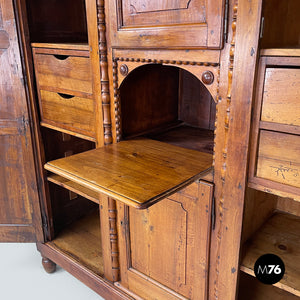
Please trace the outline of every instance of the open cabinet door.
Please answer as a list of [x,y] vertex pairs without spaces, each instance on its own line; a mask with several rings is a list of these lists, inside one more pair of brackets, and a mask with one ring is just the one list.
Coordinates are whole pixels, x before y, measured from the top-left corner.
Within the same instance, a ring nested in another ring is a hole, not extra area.
[[0,242],[32,242],[43,239],[35,168],[27,102],[27,96],[25,90],[25,81],[23,75],[13,5],[12,0],[0,0]]

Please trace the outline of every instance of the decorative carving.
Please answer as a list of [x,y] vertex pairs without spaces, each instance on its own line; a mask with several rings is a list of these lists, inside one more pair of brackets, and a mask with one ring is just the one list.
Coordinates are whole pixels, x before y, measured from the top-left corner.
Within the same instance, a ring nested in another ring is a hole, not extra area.
[[226,102],[226,113],[224,125],[225,130],[224,135],[224,146],[222,152],[222,159],[223,161],[221,171],[221,177],[222,185],[220,198],[218,207],[219,211],[219,227],[217,235],[217,243],[216,268],[216,277],[214,283],[214,297],[216,300],[219,299],[218,294],[219,275],[220,257],[221,256],[220,249],[221,241],[222,237],[223,223],[223,216],[225,196],[224,195],[225,177],[227,166],[227,158],[228,136],[228,132],[230,124],[231,98],[232,84],[232,80],[234,60],[236,29],[237,11],[238,9],[237,0],[235,0],[233,6],[232,29],[232,37],[230,45],[231,45],[229,52],[228,82]]
[[104,4],[104,0],[97,0],[98,29],[99,43],[100,68],[101,93],[102,103],[103,117],[104,137],[104,141],[105,145],[112,143],[112,132],[111,128],[112,126],[111,122],[110,107],[109,81],[108,70],[107,55],[106,32],[105,19]]
[[123,76],[127,76],[127,75],[129,71],[128,66],[126,64],[122,64],[120,67],[120,72]]
[[[115,115],[116,125],[116,131],[117,141],[121,141],[121,106],[119,93],[118,78],[118,61],[125,62],[153,63],[158,64],[184,65],[200,66],[215,67],[219,66],[219,63],[205,62],[186,61],[166,60],[143,58],[139,58],[117,57],[113,57],[113,76],[114,98]],[[211,71],[207,71],[203,74],[208,73],[206,77],[210,77],[212,81],[211,83],[205,83],[209,85],[213,83],[214,79],[214,75]],[[125,72],[126,68],[129,69],[125,63],[120,66],[120,73],[125,77],[128,73],[125,75],[121,72]],[[218,86],[219,84],[219,77],[218,80]],[[218,101],[214,99],[215,102]],[[218,73],[219,76],[219,70]],[[203,81],[203,76],[202,79]]]
[[44,270],[48,273],[52,273],[56,271],[56,264],[52,261],[49,259],[45,257],[42,257],[42,264],[44,268]]
[[108,209],[109,225],[110,241],[111,249],[112,269],[112,274],[113,280],[114,282],[119,280],[119,254],[118,245],[117,224],[117,216],[116,201],[111,198],[108,198]]
[[113,78],[114,98],[115,115],[116,131],[116,135],[117,141],[118,143],[121,139],[121,106],[119,94],[118,81],[118,66],[117,59],[114,59],[113,62]]
[[147,13],[151,12],[162,11],[177,10],[184,9],[188,9],[190,4],[191,0],[161,1],[148,1],[142,0],[136,1],[138,0],[133,0],[131,1],[130,2],[130,10],[131,14]]
[[119,57],[114,58],[115,61],[120,60],[118,61],[136,62],[149,63],[164,64],[183,65],[203,66],[208,66],[215,67],[219,66],[219,63],[213,62],[204,62],[186,61],[166,60],[155,59],[135,58]]
[[214,74],[210,71],[205,71],[202,75],[202,79],[203,83],[209,85],[213,83],[214,81]]

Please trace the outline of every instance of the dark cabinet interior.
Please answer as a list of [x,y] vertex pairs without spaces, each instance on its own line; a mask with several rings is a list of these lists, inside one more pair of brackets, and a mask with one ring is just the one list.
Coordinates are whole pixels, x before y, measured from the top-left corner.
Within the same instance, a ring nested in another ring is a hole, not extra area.
[[216,105],[211,95],[203,83],[195,76],[186,70],[174,67],[156,64],[149,64],[138,68],[132,71],[122,83],[120,87],[121,110],[122,122],[122,135],[123,139],[129,139],[138,136],[144,136],[171,144],[204,152],[213,153],[213,130],[215,121]]
[[31,42],[40,43],[88,43],[87,24],[85,2],[84,0],[55,0],[47,1],[43,0],[39,1],[31,0],[27,0],[26,5]]

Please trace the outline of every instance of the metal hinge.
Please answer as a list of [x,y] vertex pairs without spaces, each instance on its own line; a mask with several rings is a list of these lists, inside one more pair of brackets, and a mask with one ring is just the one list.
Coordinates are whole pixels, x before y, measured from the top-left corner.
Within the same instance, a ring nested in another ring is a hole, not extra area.
[[211,212],[211,227],[213,231],[215,228],[216,217],[215,208],[215,198],[213,195],[212,199]]
[[264,17],[262,17],[261,20],[260,35],[260,40],[263,36],[264,32]]
[[228,20],[229,4],[229,0],[226,0],[225,2],[225,6],[224,21],[224,39],[225,43],[227,43],[228,33]]

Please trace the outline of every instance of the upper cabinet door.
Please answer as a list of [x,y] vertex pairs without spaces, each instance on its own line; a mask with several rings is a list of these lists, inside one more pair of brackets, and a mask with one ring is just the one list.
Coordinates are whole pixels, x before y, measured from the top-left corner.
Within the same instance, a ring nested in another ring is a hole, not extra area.
[[27,106],[21,62],[12,0],[0,0],[0,242],[32,242],[43,239],[41,220],[39,208],[39,202],[31,138]]
[[221,49],[223,42],[223,28],[225,0],[125,0],[114,0],[106,2],[108,6],[108,16],[111,44],[114,47],[133,47],[138,48],[142,47],[151,48],[200,48]]

